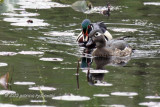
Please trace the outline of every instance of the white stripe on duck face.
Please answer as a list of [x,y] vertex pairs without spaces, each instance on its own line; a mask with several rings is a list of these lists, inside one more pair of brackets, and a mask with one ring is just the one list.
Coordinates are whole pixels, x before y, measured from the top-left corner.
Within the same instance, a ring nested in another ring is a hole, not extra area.
[[111,34],[106,30],[104,34],[106,38],[107,36],[108,40],[112,40],[112,38],[113,38]]

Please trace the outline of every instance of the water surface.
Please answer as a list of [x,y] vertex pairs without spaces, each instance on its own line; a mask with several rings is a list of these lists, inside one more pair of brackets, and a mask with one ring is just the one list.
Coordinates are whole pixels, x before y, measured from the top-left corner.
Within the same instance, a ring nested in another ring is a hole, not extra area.
[[[27,106],[31,106],[35,105],[39,106],[68,107],[98,107],[102,106],[121,107],[130,107],[149,106],[154,107],[160,105],[160,81],[159,73],[160,69],[160,21],[159,22],[160,14],[160,2],[157,0],[153,1],[149,0],[144,0],[140,1],[138,0],[130,1],[126,0],[120,1],[109,1],[111,4],[111,16],[109,17],[102,15],[101,11],[106,9],[106,2],[102,0],[95,1],[91,0],[94,7],[86,12],[85,13],[76,11],[71,8],[71,4],[76,1],[67,1],[63,0],[59,2],[48,0],[4,0],[0,2],[0,72],[0,106],[6,107]],[[125,39],[135,50],[131,57],[131,58],[108,60],[109,59],[97,59],[90,56],[86,58],[82,53],[84,49],[79,47],[76,41],[77,36],[81,30],[80,23],[87,17],[93,22],[103,21],[107,25],[108,31],[115,37],[129,36],[130,37]],[[77,74],[77,68],[78,60],[86,62],[87,61],[92,62],[92,63],[89,69],[91,71],[88,75],[88,68],[81,64],[80,67],[79,74]],[[103,67],[105,70],[96,70],[97,66]]]

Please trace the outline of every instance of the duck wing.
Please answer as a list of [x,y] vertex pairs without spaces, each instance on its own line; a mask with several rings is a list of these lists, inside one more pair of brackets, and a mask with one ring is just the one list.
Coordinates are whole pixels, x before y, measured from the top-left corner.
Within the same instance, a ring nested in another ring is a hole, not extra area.
[[112,39],[114,40],[107,41],[106,46],[112,49],[112,50],[117,49],[123,50],[127,47],[129,46],[128,43],[123,40],[116,40]]

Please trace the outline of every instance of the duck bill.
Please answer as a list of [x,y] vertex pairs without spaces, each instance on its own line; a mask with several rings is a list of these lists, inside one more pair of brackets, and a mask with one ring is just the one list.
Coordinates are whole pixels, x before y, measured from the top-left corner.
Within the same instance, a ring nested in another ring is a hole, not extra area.
[[90,37],[86,45],[88,47],[92,45],[93,43],[92,39]]
[[88,40],[88,36],[83,36],[83,42],[87,42]]

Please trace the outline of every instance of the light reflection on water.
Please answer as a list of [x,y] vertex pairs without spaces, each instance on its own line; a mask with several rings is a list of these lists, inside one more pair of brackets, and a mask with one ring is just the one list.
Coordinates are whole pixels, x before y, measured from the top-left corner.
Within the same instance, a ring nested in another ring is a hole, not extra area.
[[39,91],[37,90],[46,91],[53,91],[57,89],[53,87],[50,87],[40,86],[38,87],[30,87],[29,90],[36,90]]
[[160,99],[160,96],[147,96],[144,98],[151,99]]
[[0,62],[0,67],[5,66],[9,66],[7,65],[9,64],[5,63]]
[[130,96],[128,97],[136,96],[139,94],[135,92],[112,92],[111,95],[120,96]]
[[152,107],[156,107],[160,106],[160,102],[141,102],[143,103],[139,103],[139,105],[144,106]]
[[112,105],[100,105],[103,107],[109,106],[110,107],[127,107],[124,105],[119,105],[121,104],[117,105],[119,104],[114,104]]
[[16,92],[15,91],[5,90],[0,90],[0,95],[11,94],[15,94]]
[[160,4],[160,2],[145,2],[142,4],[147,5],[152,5],[159,6]]
[[[45,20],[43,20],[32,18],[4,18],[4,21],[9,22],[14,22],[10,24],[14,26],[49,26],[49,24],[47,23],[42,22]],[[31,20],[33,21],[33,23],[29,23],[26,21]]]
[[85,101],[90,100],[90,98],[85,96],[72,95],[71,93],[71,95],[67,95],[59,96],[52,97],[52,99],[56,100],[60,100],[71,101]]
[[26,17],[27,15],[28,17],[31,16],[38,16],[40,14],[36,13],[31,13],[23,11],[21,12],[19,13],[21,14],[15,13],[2,13],[2,15],[11,16]]
[[49,9],[53,7],[68,7],[69,5],[62,4],[55,2],[50,1],[52,0],[32,0],[32,2],[30,2],[27,0],[18,0],[20,1],[16,4],[20,5],[21,8],[38,9]]
[[95,94],[92,96],[99,97],[109,97],[109,95],[107,94]]
[[0,55],[3,56],[13,56],[17,54],[16,52],[2,52],[4,51],[0,52]]
[[61,58],[41,58],[38,60],[45,61],[63,61],[63,59]]
[[36,83],[32,82],[14,82],[14,84],[19,85],[34,85]]

